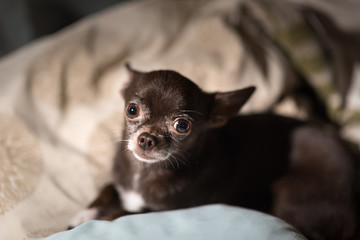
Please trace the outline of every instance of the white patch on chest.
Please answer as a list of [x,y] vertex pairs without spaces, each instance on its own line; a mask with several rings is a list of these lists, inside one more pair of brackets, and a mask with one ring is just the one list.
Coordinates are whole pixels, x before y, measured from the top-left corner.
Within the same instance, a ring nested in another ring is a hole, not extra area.
[[125,210],[131,212],[139,212],[145,207],[145,203],[143,198],[142,197],[138,192],[131,190],[126,190],[120,186],[116,186],[117,191],[118,191],[122,201],[122,205]]

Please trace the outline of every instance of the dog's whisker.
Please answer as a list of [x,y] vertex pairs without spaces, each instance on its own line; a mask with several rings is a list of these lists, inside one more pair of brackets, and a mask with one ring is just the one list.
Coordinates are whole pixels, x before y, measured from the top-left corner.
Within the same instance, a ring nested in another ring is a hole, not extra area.
[[126,130],[124,129],[120,130],[114,130],[110,132],[116,136],[118,136],[122,137],[126,132]]
[[167,161],[164,161],[165,167],[166,168],[168,168],[167,163]]
[[169,161],[173,168],[174,170],[175,168],[175,167],[173,163],[173,161]]
[[177,168],[180,169],[180,165],[178,160],[176,158]]
[[116,140],[111,142],[115,143],[126,142],[130,142],[130,140]]
[[176,160],[177,161],[184,165],[184,166],[188,166],[186,159],[187,159],[187,156],[185,154],[187,153],[181,153],[179,152],[177,153],[178,157],[176,158],[174,157]]
[[182,157],[178,158],[177,158],[174,156],[175,161],[177,165],[178,169],[180,169],[180,164],[178,163],[182,161],[180,160],[181,158]]
[[170,156],[168,157],[170,157],[169,161],[171,164],[173,168],[174,170],[175,168],[175,167],[173,163],[174,160],[176,163],[176,158],[172,155],[174,154],[170,154]]

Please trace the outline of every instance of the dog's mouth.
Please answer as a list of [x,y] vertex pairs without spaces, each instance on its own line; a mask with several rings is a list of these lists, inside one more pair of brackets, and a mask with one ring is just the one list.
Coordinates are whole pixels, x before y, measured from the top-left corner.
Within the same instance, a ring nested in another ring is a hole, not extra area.
[[127,148],[133,155],[136,159],[142,162],[150,163],[154,163],[167,160],[171,157],[171,151],[162,143],[160,141],[158,137],[151,135],[145,132],[141,132],[140,134],[135,134],[130,137],[128,143]]
[[167,160],[170,156],[170,153],[164,156],[160,156],[160,154],[155,154],[145,152],[147,151],[136,150],[132,150],[134,151],[130,151],[133,153],[134,157],[140,161],[148,163],[153,163]]

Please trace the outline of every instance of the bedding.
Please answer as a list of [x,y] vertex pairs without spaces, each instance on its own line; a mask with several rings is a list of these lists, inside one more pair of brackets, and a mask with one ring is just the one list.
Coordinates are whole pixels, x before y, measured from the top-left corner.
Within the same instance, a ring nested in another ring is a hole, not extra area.
[[[256,240],[305,240],[305,238],[292,227],[281,220],[259,212],[240,208],[223,205],[209,205],[205,206],[188,209],[163,212],[142,214],[123,217],[112,222],[93,220],[69,231],[57,233],[46,238],[42,238],[42,240],[64,240],[70,239],[83,240],[95,240],[99,239],[114,240],[120,239],[125,240],[135,239],[139,240],[144,239],[153,239],[160,240],[171,239],[175,240],[179,239],[215,240],[219,239]],[[40,238],[32,240],[41,240]]]
[[[337,122],[343,135],[359,149],[360,143],[360,76],[354,49],[350,55],[331,55],[335,59],[345,59],[346,66],[355,66],[348,77],[343,92],[338,89],[332,73],[339,61],[329,62],[319,38],[308,24],[303,5],[284,0],[257,1],[233,0],[187,0],[181,1],[150,0],[129,2],[114,7],[85,19],[56,34],[36,41],[5,57],[0,62],[0,239],[15,240],[48,236],[65,229],[71,217],[78,211],[86,207],[95,196],[99,188],[110,180],[111,159],[121,134],[123,103],[119,93],[128,79],[123,63],[130,62],[134,68],[144,71],[156,69],[172,69],[180,72],[194,81],[207,91],[225,91],[252,85],[257,87],[256,94],[243,109],[243,113],[266,111],[271,111],[302,118],[310,118],[321,112],[323,116],[316,116],[325,119],[324,114],[329,111],[328,122]],[[307,109],[311,101],[301,105],[296,105],[307,97],[301,94],[304,86],[313,91],[313,100],[318,102],[312,110]],[[326,53],[338,52],[336,46],[345,44],[333,42]],[[99,222],[92,225],[113,224]]]

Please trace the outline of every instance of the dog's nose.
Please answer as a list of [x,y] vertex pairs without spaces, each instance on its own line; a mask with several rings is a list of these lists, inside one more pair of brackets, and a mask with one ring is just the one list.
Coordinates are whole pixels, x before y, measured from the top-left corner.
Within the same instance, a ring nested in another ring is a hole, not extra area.
[[150,150],[154,148],[157,145],[158,139],[154,136],[150,134],[145,132],[145,133],[140,134],[138,137],[138,145],[144,150]]

